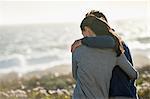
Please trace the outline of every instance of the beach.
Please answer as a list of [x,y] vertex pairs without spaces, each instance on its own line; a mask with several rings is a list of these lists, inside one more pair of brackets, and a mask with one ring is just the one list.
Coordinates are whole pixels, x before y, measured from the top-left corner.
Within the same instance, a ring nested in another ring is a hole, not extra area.
[[[72,23],[54,23],[48,24],[35,24],[13,25],[8,25],[0,26],[0,41],[1,39],[0,46],[1,46],[0,53],[0,99],[4,96],[4,99],[70,99],[75,85],[75,81],[72,77],[71,70],[72,66],[71,65],[71,55],[70,48],[72,43],[77,39],[82,38],[81,32],[78,24]],[[150,65],[150,36],[148,26],[145,21],[137,20],[129,19],[131,20],[122,20],[114,22],[113,26],[116,31],[124,40],[130,49],[133,60],[134,65],[136,69],[140,71],[140,77],[137,81],[137,85],[138,93],[141,99],[146,99],[150,98],[150,84],[150,69],[149,71]],[[137,22],[140,24],[135,24]],[[132,28],[129,26],[133,26]]]

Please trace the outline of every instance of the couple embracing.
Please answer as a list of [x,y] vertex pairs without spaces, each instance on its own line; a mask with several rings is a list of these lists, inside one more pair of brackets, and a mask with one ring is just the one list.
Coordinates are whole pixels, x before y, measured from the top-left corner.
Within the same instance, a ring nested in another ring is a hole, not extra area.
[[136,99],[138,98],[136,94],[136,88],[134,84],[138,76],[138,74],[136,70],[133,66],[132,60],[129,49],[123,41],[115,31],[110,27],[104,14],[98,11],[93,10],[88,13],[87,13],[85,17],[82,21],[80,27],[84,38],[75,41],[72,46],[72,74],[74,78],[76,81],[76,85],[73,94],[72,98],[75,99]]

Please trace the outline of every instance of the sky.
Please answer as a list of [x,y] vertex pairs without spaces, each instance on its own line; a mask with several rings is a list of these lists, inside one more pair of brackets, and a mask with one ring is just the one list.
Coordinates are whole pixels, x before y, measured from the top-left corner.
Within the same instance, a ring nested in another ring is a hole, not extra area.
[[46,23],[53,22],[51,23],[60,22],[79,22],[83,19],[85,14],[89,11],[93,9],[98,10],[104,13],[107,17],[109,21],[119,20],[123,19],[134,18],[146,18],[150,17],[150,0],[124,0],[126,1],[120,0],[122,1],[116,0],[103,0],[105,1],[99,0],[90,0],[70,1],[58,0],[52,1],[54,0],[47,1],[49,0],[44,1],[38,0],[25,0],[27,1],[21,0],[17,1],[11,0],[0,0],[0,25],[11,24],[21,24],[40,23]]

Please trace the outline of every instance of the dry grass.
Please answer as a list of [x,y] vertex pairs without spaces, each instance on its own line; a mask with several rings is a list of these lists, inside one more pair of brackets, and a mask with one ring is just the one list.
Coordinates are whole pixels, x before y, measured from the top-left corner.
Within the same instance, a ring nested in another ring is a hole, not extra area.
[[[75,87],[75,82],[72,77],[71,74],[62,75],[54,74],[47,73],[47,74],[40,76],[33,76],[29,78],[25,77],[19,78],[15,73],[11,73],[5,77],[3,77],[7,79],[0,79],[0,99],[70,99],[73,91],[74,85]],[[139,70],[140,76],[138,80],[137,81],[137,86],[139,97],[142,99],[150,99],[150,66],[146,66],[140,69]]]

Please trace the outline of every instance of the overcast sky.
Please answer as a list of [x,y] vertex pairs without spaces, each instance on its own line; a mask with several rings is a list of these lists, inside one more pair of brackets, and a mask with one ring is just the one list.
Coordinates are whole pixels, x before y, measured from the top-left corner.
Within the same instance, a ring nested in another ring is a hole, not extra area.
[[114,0],[96,1],[92,0],[78,1],[65,1],[61,0],[51,1],[34,1],[36,0],[30,1],[22,1],[24,0],[16,1],[11,0],[9,1],[5,1],[1,0],[0,3],[0,23],[1,25],[6,24],[24,24],[29,23],[58,22],[80,22],[83,18],[86,13],[87,12],[93,9],[99,10],[103,12],[108,18],[109,21],[122,19],[133,18],[148,18],[148,14],[150,13],[150,7],[149,9],[150,4],[149,0],[131,0],[119,1]]

